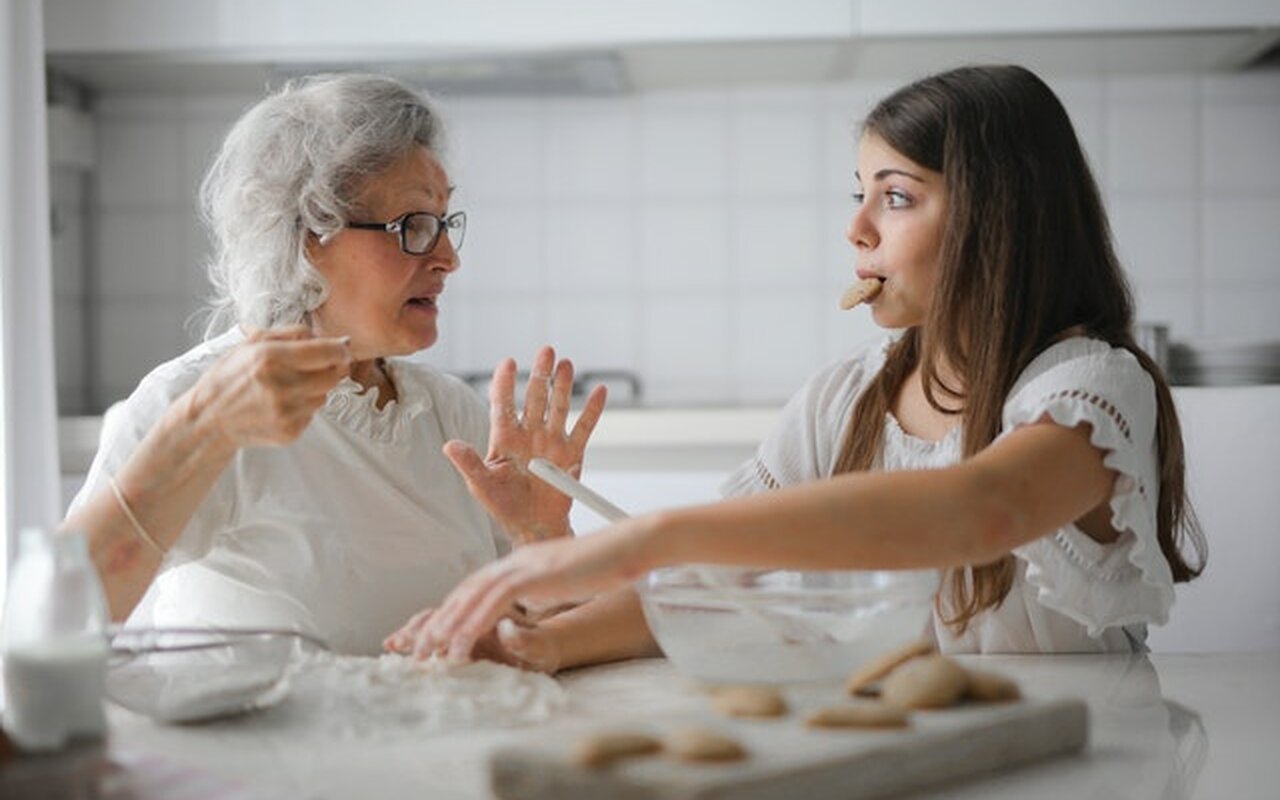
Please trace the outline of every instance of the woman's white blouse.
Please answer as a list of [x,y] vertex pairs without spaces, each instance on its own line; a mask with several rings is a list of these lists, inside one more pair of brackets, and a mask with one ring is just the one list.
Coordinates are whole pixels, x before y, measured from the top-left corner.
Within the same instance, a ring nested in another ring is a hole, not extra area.
[[[1066,428],[1089,422],[1092,444],[1106,453],[1104,464],[1119,474],[1110,501],[1113,527],[1122,534],[1116,542],[1101,545],[1071,524],[1014,550],[1017,573],[1010,593],[998,608],[980,614],[961,637],[952,634],[935,611],[932,630],[943,652],[1085,652],[1143,650],[1147,624],[1164,624],[1174,597],[1172,573],[1158,546],[1155,519],[1159,491],[1155,391],[1152,379],[1129,352],[1086,337],[1063,340],[1042,352],[1020,375],[1004,405],[1001,437],[1025,424],[1047,419]],[[857,399],[880,370],[892,341],[891,337],[819,372],[787,403],[776,426],[754,456],[731,474],[721,489],[725,495],[749,494],[830,477]],[[941,441],[929,441],[906,434],[891,414],[886,416],[881,468],[891,470],[938,468],[961,461],[961,429],[957,425]]]
[[[286,446],[257,446],[240,449],[162,562],[160,572],[129,619],[127,625],[263,625],[299,628],[318,634],[341,652],[377,654],[384,637],[422,608],[437,604],[462,577],[509,549],[505,536],[469,492],[440,450],[446,440],[463,439],[482,451],[487,441],[487,412],[481,400],[462,382],[411,362],[391,359],[388,363],[400,400],[377,409],[374,395],[347,378],[334,389],[300,438]],[[197,347],[149,373],[133,394],[107,414],[98,453],[73,508],[102,489],[172,402],[243,336],[237,329]]]

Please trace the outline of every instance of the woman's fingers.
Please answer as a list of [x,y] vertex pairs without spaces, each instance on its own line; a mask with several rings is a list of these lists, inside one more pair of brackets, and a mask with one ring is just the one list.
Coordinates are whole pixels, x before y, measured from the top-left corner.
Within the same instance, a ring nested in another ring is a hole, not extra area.
[[443,452],[458,472],[462,475],[469,485],[481,484],[488,474],[486,464],[470,444],[459,440],[451,440],[442,447]]
[[[307,325],[299,324],[292,324],[273,328],[259,329],[252,329],[249,338],[254,341],[273,340],[294,340],[318,338]],[[337,337],[323,337],[327,338],[339,338]]]
[[553,367],[555,362],[555,350],[549,346],[543,346],[536,354],[526,389],[523,423],[527,426],[540,424],[545,417]]
[[580,452],[584,451],[605,407],[607,398],[607,390],[605,386],[599,385],[592,390],[584,406],[569,435],[569,443]]
[[257,345],[261,350],[264,358],[275,361],[298,371],[309,371],[322,370],[338,365],[349,365],[351,359],[350,352],[346,337],[328,337],[322,338],[275,340],[263,341]]
[[421,630],[429,620],[435,611],[435,608],[428,608],[416,613],[400,628],[385,638],[383,642],[383,651],[403,653],[409,652]]
[[552,386],[552,394],[549,410],[546,419],[546,428],[555,435],[563,435],[571,401],[574,369],[571,360],[563,359],[556,366]]
[[349,367],[340,363],[322,369],[302,371],[292,370],[282,370],[275,378],[278,390],[290,392],[301,397],[324,396],[345,377],[349,374]]
[[490,435],[487,459],[491,460],[499,458],[503,455],[502,449],[506,446],[506,442],[519,427],[519,419],[516,409],[514,396],[516,364],[513,359],[508,358],[499,363],[495,368],[489,388],[490,426]]
[[511,659],[527,669],[553,674],[559,669],[560,656],[546,631],[535,626],[521,626],[509,617],[503,617],[497,624],[496,631],[498,642]]

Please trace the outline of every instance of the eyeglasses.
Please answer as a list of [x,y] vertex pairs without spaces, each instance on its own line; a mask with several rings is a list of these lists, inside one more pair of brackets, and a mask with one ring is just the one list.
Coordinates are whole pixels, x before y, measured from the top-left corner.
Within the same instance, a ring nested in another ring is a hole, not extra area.
[[466,214],[462,210],[445,216],[439,216],[426,212],[411,212],[389,222],[347,222],[346,228],[383,231],[397,234],[401,251],[408,255],[426,255],[434,249],[441,236],[442,231],[446,232],[455,252],[461,249],[465,237],[466,225]]

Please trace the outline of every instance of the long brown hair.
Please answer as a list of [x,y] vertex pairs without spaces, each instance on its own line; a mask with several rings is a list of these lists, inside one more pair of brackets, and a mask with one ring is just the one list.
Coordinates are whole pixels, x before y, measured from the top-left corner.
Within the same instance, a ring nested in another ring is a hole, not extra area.
[[[1133,298],[1116,256],[1100,195],[1065,109],[1049,87],[1033,73],[1018,66],[986,66],[955,69],[910,84],[881,101],[866,118],[863,128],[915,163],[944,175],[948,207],[935,294],[924,325],[907,331],[889,351],[885,365],[856,404],[835,472],[872,469],[883,445],[884,420],[908,377],[919,366],[927,401],[938,410],[961,415],[965,459],[991,444],[1000,432],[1003,406],[1019,374],[1063,332],[1074,328],[1131,352],[1153,379],[1156,390],[1160,488],[1157,510],[1158,541],[1176,582],[1188,581],[1202,572],[1208,551],[1185,494],[1182,432],[1163,370],[1133,341]],[[949,610],[938,599],[944,621],[961,634],[976,614],[999,606],[1013,585],[1014,559],[1009,553],[994,562],[949,571]],[[943,385],[937,367],[944,361],[962,379],[961,387]],[[1183,557],[1182,547],[1188,538],[1196,551],[1195,567]]]

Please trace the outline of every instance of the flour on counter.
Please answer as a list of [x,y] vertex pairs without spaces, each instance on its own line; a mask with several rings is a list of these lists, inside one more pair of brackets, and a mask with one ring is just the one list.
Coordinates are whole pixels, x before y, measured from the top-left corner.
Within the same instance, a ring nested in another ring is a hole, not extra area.
[[378,737],[440,732],[468,728],[517,726],[547,719],[566,705],[565,693],[557,681],[549,676],[487,661],[452,665],[438,659],[420,661],[394,653],[372,657],[313,654],[298,663],[291,677],[290,712],[301,717],[306,729],[328,736]]

